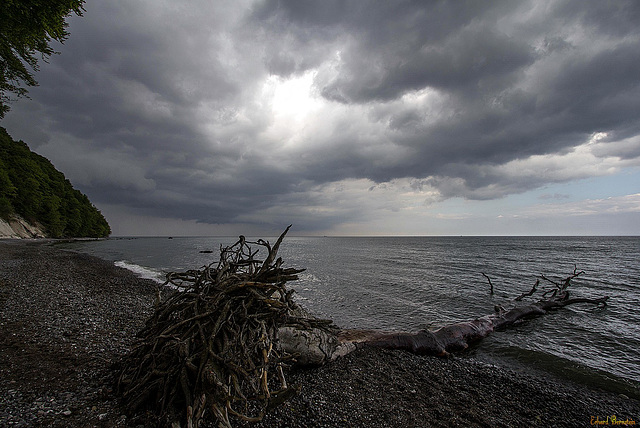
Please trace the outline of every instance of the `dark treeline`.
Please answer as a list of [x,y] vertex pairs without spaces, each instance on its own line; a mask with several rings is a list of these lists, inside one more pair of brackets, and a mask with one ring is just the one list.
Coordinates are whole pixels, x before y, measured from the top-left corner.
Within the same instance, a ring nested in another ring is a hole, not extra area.
[[14,141],[4,128],[0,127],[0,216],[6,218],[15,213],[32,223],[40,223],[50,237],[107,237],[111,232],[107,221],[96,207],[92,205],[87,196],[75,189],[60,171],[56,170],[49,160],[31,151],[23,141]]

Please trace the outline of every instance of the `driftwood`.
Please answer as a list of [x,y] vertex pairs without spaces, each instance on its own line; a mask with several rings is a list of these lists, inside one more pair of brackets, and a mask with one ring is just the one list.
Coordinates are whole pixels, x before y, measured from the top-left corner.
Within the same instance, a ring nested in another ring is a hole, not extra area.
[[487,280],[490,286],[490,294],[493,295],[494,293],[494,287],[492,282],[489,276],[488,277],[485,273],[481,273]]
[[[414,333],[381,333],[373,331],[366,331],[359,334],[343,334],[343,342],[348,340],[391,349],[403,349],[417,354],[446,356],[450,353],[466,349],[471,344],[487,336],[494,331],[504,329],[524,319],[546,314],[549,310],[561,308],[571,304],[584,303],[599,305],[606,305],[609,296],[594,298],[570,298],[569,288],[571,280],[584,273],[574,268],[574,272],[560,282],[555,282],[542,275],[541,278],[552,283],[553,287],[544,291],[541,299],[534,303],[528,305],[516,306],[511,309],[506,310],[500,306],[496,306],[495,313],[472,320],[445,326],[434,331],[424,330]],[[520,301],[525,297],[533,295],[536,291],[539,284],[538,279],[530,291],[519,296],[515,300]]]
[[[243,236],[233,245],[222,249],[219,262],[197,270],[169,274],[166,281],[178,290],[156,306],[154,313],[138,336],[142,339],[122,364],[118,385],[129,412],[147,409],[156,414],[160,425],[180,425],[178,421],[184,420],[187,427],[197,426],[208,411],[221,427],[230,427],[230,414],[242,420],[255,421],[261,420],[266,411],[296,394],[298,387],[286,383],[283,367],[292,363],[294,356],[277,346],[277,329],[287,327],[317,331],[331,337],[331,321],[303,317],[291,297],[293,291],[286,291],[285,282],[296,279],[303,269],[281,268],[282,260],[276,257],[278,249],[289,227],[272,247],[267,241],[248,242]],[[253,250],[251,245],[267,249],[265,261],[257,259],[258,250]]]
[[[542,275],[540,279],[552,284],[537,302],[514,307],[508,310],[496,305],[495,313],[469,321],[446,326],[434,331],[424,330],[415,333],[368,330],[339,329],[329,320],[316,319],[303,311],[292,299],[293,290],[286,290],[285,283],[296,279],[304,269],[283,268],[277,251],[290,225],[278,239],[273,247],[266,241],[249,242],[242,235],[234,245],[220,249],[220,261],[198,270],[168,274],[166,283],[178,289],[156,305],[155,312],[139,334],[140,342],[123,362],[119,378],[119,388],[129,411],[152,410],[160,424],[179,426],[182,419],[188,427],[196,426],[208,414],[222,427],[230,427],[233,417],[250,421],[260,421],[266,412],[295,395],[300,387],[287,384],[284,368],[291,365],[320,365],[346,354],[363,345],[406,350],[417,354],[445,356],[464,349],[496,330],[505,328],[524,319],[575,303],[605,305],[608,298],[569,298],[569,287],[573,279],[584,273],[575,269],[572,274],[558,283]],[[517,297],[516,302],[537,292],[539,279],[531,290]],[[263,262],[257,258],[259,248],[267,249],[267,256]]]

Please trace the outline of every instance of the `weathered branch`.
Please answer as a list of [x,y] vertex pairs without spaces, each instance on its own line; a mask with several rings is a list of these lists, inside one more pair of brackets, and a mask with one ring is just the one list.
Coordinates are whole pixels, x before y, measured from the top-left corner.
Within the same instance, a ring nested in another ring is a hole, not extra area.
[[533,295],[536,291],[540,281],[537,279],[536,281],[529,292],[525,292],[523,293],[519,296],[514,299],[516,301],[520,301],[525,297],[529,297]]
[[[466,349],[471,344],[487,336],[495,330],[504,329],[524,319],[545,314],[550,310],[561,308],[571,304],[586,303],[600,306],[606,304],[608,296],[596,298],[576,298],[570,299],[568,289],[572,280],[585,272],[574,269],[574,272],[560,283],[552,281],[542,275],[541,278],[553,283],[555,291],[551,297],[547,298],[548,290],[543,293],[543,297],[535,303],[515,307],[509,310],[504,310],[500,306],[496,306],[496,313],[481,317],[474,320],[449,325],[433,331],[424,330],[414,333],[386,333],[370,331],[353,336],[343,335],[343,342],[351,341],[391,349],[404,349],[417,354],[424,354],[444,356],[450,353]],[[533,295],[536,291],[539,281],[538,279],[530,291],[519,296],[515,300],[520,301],[525,297]]]
[[493,295],[494,293],[494,288],[491,279],[485,273],[481,272],[481,273],[487,280],[490,286],[490,294]]

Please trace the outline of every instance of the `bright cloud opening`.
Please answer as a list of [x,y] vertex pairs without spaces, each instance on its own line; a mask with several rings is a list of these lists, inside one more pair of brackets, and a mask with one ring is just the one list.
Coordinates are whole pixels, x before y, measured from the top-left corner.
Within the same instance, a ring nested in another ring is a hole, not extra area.
[[309,71],[300,76],[292,78],[286,79],[276,76],[270,76],[265,83],[263,94],[271,98],[271,106],[274,114],[277,120],[289,120],[300,121],[315,111],[322,105],[319,97],[315,96],[313,89],[314,71]]

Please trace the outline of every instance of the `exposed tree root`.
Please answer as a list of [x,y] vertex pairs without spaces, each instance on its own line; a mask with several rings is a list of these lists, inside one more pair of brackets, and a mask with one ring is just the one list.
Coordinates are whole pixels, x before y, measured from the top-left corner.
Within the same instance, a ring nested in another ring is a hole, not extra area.
[[[298,386],[287,384],[282,368],[296,357],[277,346],[277,329],[284,326],[329,330],[330,321],[303,318],[295,315],[297,308],[285,286],[286,281],[295,280],[303,269],[281,268],[282,260],[275,256],[288,227],[272,248],[267,241],[247,242],[243,236],[232,247],[222,248],[219,262],[197,270],[169,274],[166,281],[179,289],[156,306],[155,312],[139,335],[141,340],[123,364],[119,379],[119,388],[130,412],[149,408],[157,415],[162,425],[183,419],[188,427],[197,426],[208,411],[221,427],[231,427],[230,415],[249,421],[261,420],[267,410],[285,401],[298,391]],[[252,246],[267,248],[268,254],[264,262],[257,259],[258,250],[253,251]]]

